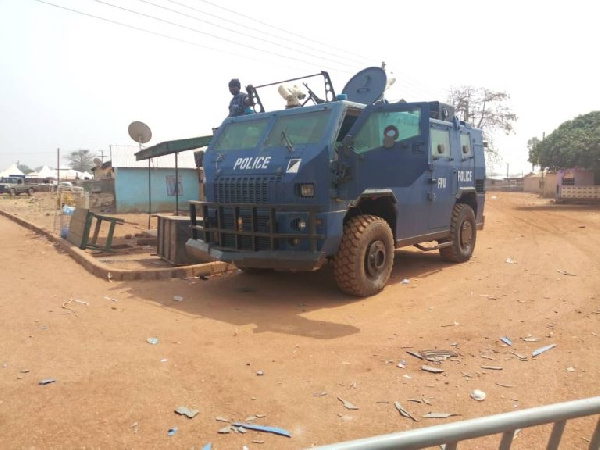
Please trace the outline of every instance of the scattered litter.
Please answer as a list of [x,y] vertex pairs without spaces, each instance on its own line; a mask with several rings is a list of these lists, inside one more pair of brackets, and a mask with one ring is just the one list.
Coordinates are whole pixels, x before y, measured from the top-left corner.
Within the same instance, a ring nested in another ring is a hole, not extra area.
[[230,433],[231,429],[232,428],[228,426],[220,429],[218,431],[219,434],[226,434]]
[[174,301],[181,302],[183,301],[183,297],[181,296],[174,296],[173,299]]
[[481,366],[482,369],[491,370],[503,370],[503,368],[499,366]]
[[449,324],[441,325],[441,327],[445,327],[458,326],[459,324],[459,323],[455,321],[454,320],[452,324]]
[[497,298],[498,297],[489,295],[483,294],[481,295],[480,296],[480,297],[484,297],[490,300],[497,300]]
[[[432,362],[437,362],[444,361],[449,358],[458,357],[458,353],[452,350],[421,350],[418,354],[420,355],[421,359],[425,359]],[[457,324],[459,323],[454,322]]]
[[316,397],[321,397],[327,395],[327,392],[318,392],[313,394]]
[[401,368],[406,368],[406,362],[402,362],[398,363],[396,367]]
[[5,362],[3,365],[2,363],[2,368],[7,368],[8,366],[7,362],[6,364]]
[[455,416],[459,416],[459,414],[451,413],[437,413],[431,412],[422,416],[424,418],[435,418],[437,419],[442,418],[446,418]]
[[358,383],[354,382],[352,383],[351,383],[349,387],[355,389],[357,389],[357,384]]
[[267,416],[264,414],[256,414],[257,419],[258,418],[263,418]]
[[258,371],[256,372],[257,376],[263,376],[264,374],[264,372],[262,371]]
[[418,352],[408,351],[407,350],[408,355],[409,353],[410,355],[420,359],[424,359],[423,358]]
[[42,385],[46,385],[51,384],[56,382],[56,380],[52,378],[48,378],[50,379],[44,379],[42,380],[37,384]]
[[84,305],[89,306],[89,302],[83,300],[75,299],[74,302],[81,304],[86,304]]
[[402,284],[410,284],[410,280],[405,278],[404,278],[401,283]]
[[509,264],[516,264],[517,262],[511,258],[509,258],[511,257],[507,258],[505,262]]
[[223,417],[219,416],[217,418],[216,416],[216,421],[225,422],[231,422],[227,419]]
[[442,373],[445,371],[442,369],[433,367],[425,365],[421,365],[421,370],[426,371],[432,373]]
[[257,431],[267,432],[287,437],[291,437],[291,434],[287,431],[281,428],[264,426],[252,424],[234,423],[233,426],[240,427]]
[[110,272],[108,272],[107,277],[108,281],[111,282],[112,282],[112,276]]
[[418,419],[416,418],[403,408],[401,404],[399,402],[395,402],[395,407],[403,417],[409,418],[416,422],[418,422]]
[[408,399],[409,402],[421,403],[423,401],[420,399]]
[[257,416],[248,416],[250,417],[246,417],[245,421],[248,422],[252,422],[256,420],[257,418]]
[[494,358],[488,355],[486,355],[482,354],[481,356],[480,354],[481,358],[482,358],[490,360],[495,360]]
[[161,359],[160,362],[163,363],[169,361],[165,358],[163,359]]
[[520,360],[523,361],[527,361],[528,359],[528,357],[527,356],[517,352],[510,352],[514,355]]
[[156,338],[148,338],[147,337],[146,342],[153,345],[157,345],[159,342],[160,341]]
[[537,342],[541,339],[529,336],[521,339],[524,341],[527,342]]
[[496,198],[497,200],[497,196],[491,196],[491,199],[495,200]]
[[240,433],[245,434],[247,432],[246,428],[245,428],[241,426],[237,428],[237,431]]
[[569,367],[565,370],[568,372],[575,372],[575,368],[573,367]]
[[411,379],[412,377],[409,375],[405,375],[407,374],[403,375],[403,377],[407,379]]
[[212,448],[212,443],[207,443],[203,448],[202,450],[211,450]]
[[501,337],[500,340],[509,346],[512,346],[512,341],[507,337]]
[[533,351],[532,356],[533,357],[535,357],[543,353],[556,347],[556,344],[550,344],[552,345],[545,346]]
[[337,397],[339,401],[341,401],[342,402],[344,407],[349,410],[358,410],[359,408],[350,402],[343,399],[339,397]]
[[30,372],[30,370],[28,369],[23,369],[19,371],[21,372],[19,373],[25,374]]
[[485,400],[486,396],[485,392],[477,389],[475,390],[474,390],[470,393],[470,397],[475,400],[480,401],[481,401]]
[[169,435],[167,436],[172,436],[177,433],[178,429],[177,427],[172,427],[174,428],[170,428],[167,433]]
[[195,417],[199,412],[198,410],[191,410],[186,407],[178,407],[174,412],[180,415],[184,415],[191,419]]
[[496,385],[507,388],[511,388],[515,386],[513,385],[501,383],[495,383]]
[[251,442],[258,444],[262,444],[266,441],[260,440],[254,440]]
[[119,301],[117,299],[106,296],[102,297],[106,300],[114,302],[115,302]]
[[558,269],[557,272],[566,276],[577,276],[574,274],[570,273],[565,270],[562,270]]
[[136,432],[137,434],[138,425],[137,421],[136,423],[135,421],[131,426],[130,428],[132,428],[135,434]]

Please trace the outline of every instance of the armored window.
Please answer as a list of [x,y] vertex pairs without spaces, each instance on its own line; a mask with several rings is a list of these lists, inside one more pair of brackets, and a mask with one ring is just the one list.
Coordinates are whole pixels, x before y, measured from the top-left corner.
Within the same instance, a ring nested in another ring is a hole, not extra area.
[[321,141],[327,128],[331,110],[323,110],[314,112],[280,116],[277,120],[265,143],[265,147],[271,147],[317,143]]
[[461,134],[460,137],[461,153],[461,157],[464,159],[468,158],[472,156],[472,149],[471,144],[470,135],[466,134]]
[[433,158],[450,157],[450,140],[449,131],[433,128],[431,130],[431,154]]
[[420,110],[416,109],[411,111],[389,112],[382,112],[374,113],[367,119],[354,138],[353,147],[357,153],[363,153],[382,146],[386,130],[393,126],[398,132],[397,142],[420,135]]
[[257,146],[267,126],[268,119],[264,119],[238,122],[228,124],[219,138],[215,146],[215,151],[222,151],[239,150],[252,148]]

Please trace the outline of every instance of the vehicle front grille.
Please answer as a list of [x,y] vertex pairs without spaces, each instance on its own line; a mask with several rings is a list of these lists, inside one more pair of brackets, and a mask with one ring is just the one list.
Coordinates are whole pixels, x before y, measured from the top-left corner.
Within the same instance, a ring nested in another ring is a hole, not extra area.
[[246,203],[263,204],[272,201],[270,197],[277,191],[277,183],[281,183],[281,178],[274,176],[259,176],[257,177],[246,176],[242,177],[224,177],[216,179],[213,185],[214,202],[225,203]]
[[481,193],[485,192],[485,180],[483,179],[476,179],[475,182],[475,186],[476,192]]

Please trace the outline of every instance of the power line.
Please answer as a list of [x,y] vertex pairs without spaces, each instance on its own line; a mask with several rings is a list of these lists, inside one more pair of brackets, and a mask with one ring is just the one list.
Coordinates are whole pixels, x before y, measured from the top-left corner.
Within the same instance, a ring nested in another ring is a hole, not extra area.
[[[329,58],[333,57],[339,60],[350,61],[363,66],[367,64],[365,62],[347,58],[345,59],[338,54],[304,44],[277,34],[274,34],[267,31],[252,27],[245,23],[236,22],[236,21],[190,6],[175,0],[166,0],[166,1],[200,13],[235,25],[242,26],[247,29],[291,43],[298,46],[301,46],[307,49],[329,55]],[[147,0],[137,0],[147,3]],[[281,46],[281,44],[276,44]]]
[[267,23],[255,18],[251,17],[228,8],[222,6],[207,0],[200,0],[201,2],[226,11],[269,27],[300,38],[317,44],[330,47],[336,50],[341,51],[346,53],[360,58],[365,60],[364,56],[358,54],[344,49],[334,47],[329,44],[324,43],[304,36],[276,26]]
[[[43,0],[34,0],[34,1],[65,10],[81,15],[96,19],[138,31],[165,38],[174,41],[187,44],[212,51],[228,54],[232,56],[242,57],[247,59],[254,60],[255,59],[243,54],[218,49],[187,40],[160,33],[150,30],[127,24],[114,20],[95,15],[78,10],[59,5]],[[279,63],[272,63],[279,66],[288,68],[290,66]]]
[[260,49],[254,46],[246,44],[224,37],[203,31],[198,29],[160,18],[155,16],[112,4],[102,0],[92,0],[98,3],[144,17],[152,19],[166,24],[184,29],[208,36],[227,42],[247,48],[258,52],[267,53],[280,58],[284,58],[304,63],[310,65],[314,64],[306,60],[282,54],[268,50]]
[[[204,23],[208,24],[214,27],[218,28],[240,35],[248,37],[270,44],[274,45],[299,53],[323,60],[330,61],[330,58],[320,56],[279,43],[238,30],[234,29],[188,14],[152,2],[147,0],[137,0],[143,3],[151,5],[155,7]],[[341,62],[335,61],[336,64],[342,64],[342,65],[350,68],[354,68],[354,66],[350,65],[346,62]],[[218,16],[203,12],[205,14],[224,20],[226,20]],[[185,7],[186,5],[170,0],[174,3]],[[231,22],[237,25],[240,23]],[[201,11],[196,9],[194,10],[202,12]]]

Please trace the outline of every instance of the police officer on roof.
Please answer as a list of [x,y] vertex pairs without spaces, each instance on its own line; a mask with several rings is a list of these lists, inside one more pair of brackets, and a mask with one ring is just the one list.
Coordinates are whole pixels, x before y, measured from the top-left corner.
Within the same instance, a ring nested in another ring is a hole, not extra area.
[[238,78],[234,78],[228,84],[230,93],[233,95],[229,105],[229,112],[228,117],[235,117],[244,115],[246,112],[246,108],[252,106],[252,101],[246,92],[241,92],[241,84]]

